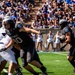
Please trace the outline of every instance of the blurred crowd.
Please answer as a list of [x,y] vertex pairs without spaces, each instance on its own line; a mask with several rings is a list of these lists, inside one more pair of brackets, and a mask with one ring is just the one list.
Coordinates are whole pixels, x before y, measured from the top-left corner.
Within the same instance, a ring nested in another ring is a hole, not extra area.
[[[42,4],[42,7],[39,8],[37,13],[31,25],[32,26],[27,26],[32,28],[35,29],[41,29],[48,28],[52,28],[56,29],[57,28],[58,30],[59,26],[59,20],[61,19],[65,19],[69,21],[69,26],[71,27],[75,27],[75,0],[46,0],[45,3]],[[32,18],[30,14],[32,12],[33,12],[32,8],[35,7],[35,0],[4,0],[0,1],[0,27],[2,24],[2,19],[6,16],[12,16],[13,19],[15,23],[19,21],[22,21],[24,23],[30,18]],[[42,50],[42,46],[46,47],[45,48],[47,47],[48,50],[51,43],[52,47],[52,50],[54,50],[54,49],[53,45],[54,41],[50,41],[53,39],[52,38],[57,38],[58,39],[58,42],[56,42],[56,50],[58,47],[59,45],[59,47],[58,51],[60,48],[60,42],[58,38],[57,37],[59,36],[57,36],[53,37],[52,32],[50,31],[47,36],[46,40],[46,44],[42,44],[43,42],[42,38],[43,40],[42,33],[41,35],[37,35],[37,39],[35,35],[36,34],[32,34],[33,41],[34,40],[36,40],[36,45],[37,51],[39,46],[40,46],[40,50]],[[42,0],[39,0],[39,2],[42,2]],[[56,33],[59,34],[59,32]],[[51,38],[52,39],[48,39],[49,38]]]
[[[71,2],[67,0],[46,0],[45,3],[42,4],[42,7],[39,8],[37,13],[30,27],[34,28],[35,29],[40,28],[38,29],[43,28],[59,28],[59,27],[58,23],[60,19],[66,19],[70,22],[70,26],[73,27],[75,27],[75,3],[74,4]],[[1,1],[0,2],[0,24],[1,26],[1,21],[4,17],[8,15],[9,17],[9,15],[12,16],[12,17],[14,21],[14,22],[21,21],[25,23],[29,18],[32,18],[32,15],[29,14],[33,11],[32,8],[33,7],[35,7],[35,0],[3,0]],[[42,2],[42,0],[39,0],[39,2]],[[73,1],[75,2],[75,0],[71,0]]]
[[0,26],[1,24],[2,19],[6,16],[12,16],[13,19],[15,23],[18,21],[26,22],[29,18],[31,18],[30,12],[31,14],[32,10],[33,12],[32,7],[34,7],[34,0],[1,0],[3,1],[0,0]]
[[[71,27],[75,27],[75,0],[46,0],[46,2],[41,6],[43,7],[39,8],[37,13],[33,21],[31,26],[33,26],[31,27],[35,29],[40,28],[59,28],[59,25],[58,24],[60,19],[66,19],[71,23],[69,24]],[[74,2],[69,2],[72,1]]]

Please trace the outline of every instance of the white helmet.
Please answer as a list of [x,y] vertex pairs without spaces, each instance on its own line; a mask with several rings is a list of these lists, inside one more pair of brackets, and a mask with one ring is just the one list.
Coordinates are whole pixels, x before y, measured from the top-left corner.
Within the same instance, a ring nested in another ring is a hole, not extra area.
[[2,22],[2,26],[3,25],[9,24],[10,26],[10,28],[14,28],[15,26],[15,24],[11,16],[5,16]]

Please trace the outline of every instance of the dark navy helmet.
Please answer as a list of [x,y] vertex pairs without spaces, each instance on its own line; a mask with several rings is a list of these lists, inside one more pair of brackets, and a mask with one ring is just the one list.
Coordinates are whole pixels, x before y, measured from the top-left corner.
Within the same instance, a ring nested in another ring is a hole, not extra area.
[[65,19],[61,19],[59,22],[60,28],[62,29],[67,26],[68,26],[69,22]]
[[11,29],[15,28],[15,24],[11,16],[8,16],[4,17],[4,18],[2,22],[2,25],[6,26],[8,23],[10,25],[10,29]]

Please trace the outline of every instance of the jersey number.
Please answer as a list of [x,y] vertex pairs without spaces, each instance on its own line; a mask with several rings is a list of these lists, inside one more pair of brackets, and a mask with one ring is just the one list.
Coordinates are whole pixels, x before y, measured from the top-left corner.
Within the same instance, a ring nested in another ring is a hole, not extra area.
[[15,42],[18,43],[22,43],[23,41],[20,37],[16,37],[18,38],[15,38]]

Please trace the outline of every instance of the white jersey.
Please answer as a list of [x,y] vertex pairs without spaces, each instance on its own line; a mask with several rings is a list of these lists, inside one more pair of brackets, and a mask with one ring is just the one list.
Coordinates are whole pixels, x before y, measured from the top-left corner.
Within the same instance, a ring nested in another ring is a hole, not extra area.
[[6,34],[5,29],[6,28],[2,27],[0,29],[0,41],[4,36]]
[[[4,33],[5,33],[4,27],[1,27],[0,30],[0,40],[4,37],[3,34]],[[0,63],[5,59],[0,56]]]
[[38,34],[37,38],[37,42],[42,42],[42,35]]
[[47,43],[48,42],[53,42],[53,35],[48,35]]
[[[2,60],[3,59],[10,63],[11,62],[17,63],[16,62],[14,55],[14,52],[11,50],[12,46],[7,49],[7,50],[0,52],[0,63]],[[5,33],[5,29],[3,28],[1,28],[0,31],[0,50],[6,47],[6,45],[10,42],[11,38]],[[2,58],[1,59],[1,57],[2,57]]]
[[60,43],[60,38],[59,40],[60,37],[61,36],[56,34],[55,37],[56,35],[55,43]]

